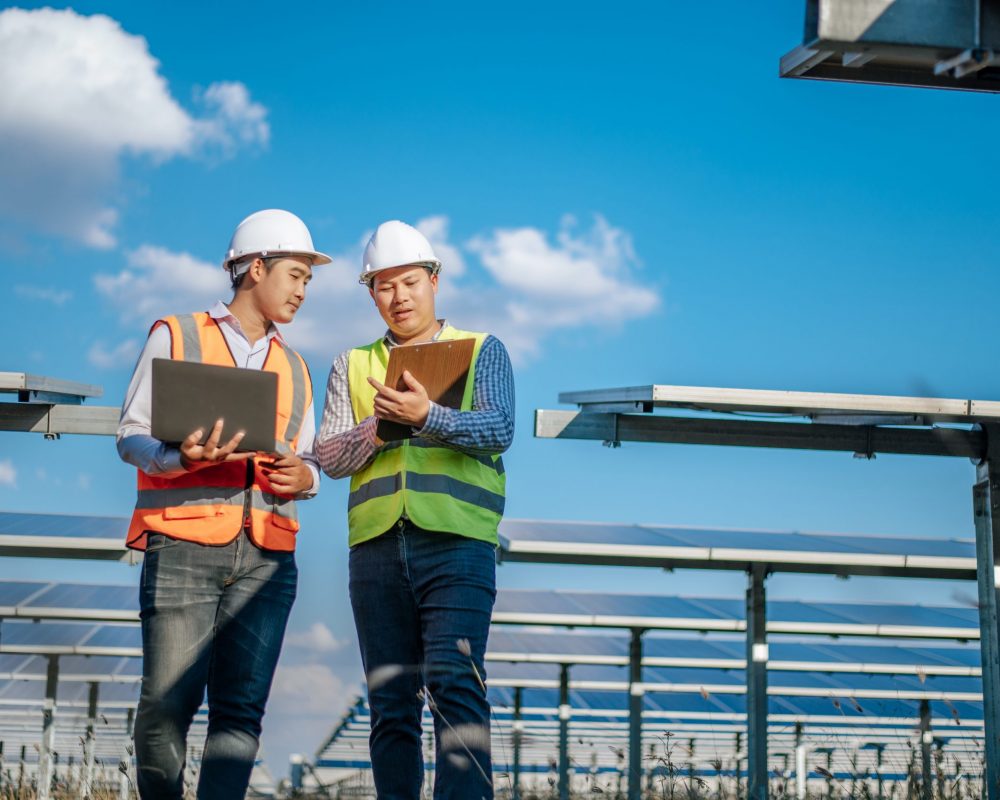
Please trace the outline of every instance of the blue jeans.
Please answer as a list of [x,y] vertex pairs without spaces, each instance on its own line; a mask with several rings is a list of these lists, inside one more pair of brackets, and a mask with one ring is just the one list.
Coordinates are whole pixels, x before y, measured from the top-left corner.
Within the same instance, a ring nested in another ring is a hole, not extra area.
[[472,664],[485,681],[484,658],[495,593],[495,548],[488,543],[450,534],[424,531],[403,519],[387,533],[350,549],[350,594],[368,686],[371,719],[370,752],[378,800],[418,800],[423,778],[422,730],[421,721],[425,694],[435,720],[435,800],[476,800],[493,798],[490,746],[490,709]]
[[226,546],[206,546],[150,533],[142,570],[140,595],[143,647],[143,678],[135,728],[138,791],[143,800],[178,800],[182,799],[187,731],[207,691],[209,721],[197,792],[199,800],[243,800],[257,753],[262,719],[289,614],[296,594],[297,571],[293,553],[266,551],[257,548],[244,533]]

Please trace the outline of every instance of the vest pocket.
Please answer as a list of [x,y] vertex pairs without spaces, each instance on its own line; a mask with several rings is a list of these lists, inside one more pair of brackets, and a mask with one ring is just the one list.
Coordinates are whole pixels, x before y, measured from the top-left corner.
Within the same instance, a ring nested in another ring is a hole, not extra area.
[[223,515],[225,506],[219,505],[186,505],[184,506],[170,507],[163,509],[163,519],[168,520],[199,519]]
[[293,533],[297,533],[300,527],[298,521],[281,516],[275,512],[271,519],[273,525],[280,528],[287,530]]
[[[280,497],[276,495],[263,494],[262,498],[265,502],[265,509],[270,513],[270,522],[275,526],[294,533],[298,531],[300,527],[298,519],[297,507],[294,500]],[[270,500],[270,504],[265,501]]]

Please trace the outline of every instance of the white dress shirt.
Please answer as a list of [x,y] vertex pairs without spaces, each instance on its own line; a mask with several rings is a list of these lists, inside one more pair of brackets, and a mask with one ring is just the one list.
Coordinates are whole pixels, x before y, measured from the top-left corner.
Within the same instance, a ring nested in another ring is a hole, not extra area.
[[[152,359],[171,357],[171,339],[169,329],[163,324],[152,331],[139,358],[127,392],[117,433],[117,447],[121,459],[150,475],[155,475],[168,478],[185,472],[181,462],[179,447],[167,444],[151,436]],[[219,301],[208,313],[213,318],[220,322],[220,329],[238,366],[258,370],[264,365],[272,337],[284,341],[276,327],[272,324],[263,338],[253,343],[249,341],[239,322],[223,302]],[[313,451],[315,435],[315,421],[312,404],[304,417],[295,452],[303,460],[313,476],[313,488],[300,494],[302,498],[315,496],[319,486],[319,469]]]

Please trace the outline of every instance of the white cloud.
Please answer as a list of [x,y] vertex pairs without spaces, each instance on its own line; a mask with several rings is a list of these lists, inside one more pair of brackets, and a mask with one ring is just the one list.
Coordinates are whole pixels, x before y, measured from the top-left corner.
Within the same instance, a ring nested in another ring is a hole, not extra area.
[[337,711],[343,707],[347,696],[345,685],[329,666],[317,663],[293,665],[279,664],[274,679],[269,704],[275,712],[285,715],[299,714],[314,717],[323,717],[329,721],[333,720]]
[[607,322],[617,322],[651,313],[659,303],[658,293],[650,286],[635,282],[633,271],[640,266],[630,235],[622,229],[613,227],[598,214],[591,230],[578,232],[576,220],[568,215],[561,221],[555,245],[551,244],[545,232],[535,228],[499,229],[486,237],[478,237],[469,242],[469,249],[478,254],[485,268],[510,296],[508,311],[515,320],[550,328]]
[[287,633],[285,637],[285,645],[295,647],[317,653],[329,653],[341,649],[346,643],[337,639],[332,632],[324,623],[317,621],[305,631]]
[[102,340],[95,342],[88,351],[87,356],[88,362],[99,369],[131,369],[134,365],[141,347],[141,342],[134,338],[130,338],[109,349]]
[[22,298],[33,300],[39,300],[50,303],[57,306],[62,306],[73,297],[72,292],[68,290],[59,290],[48,287],[42,287],[27,285],[16,285],[14,288],[15,293]]
[[[581,230],[573,218],[564,218],[554,238],[538,228],[496,229],[461,246],[448,240],[449,218],[435,215],[415,223],[428,237],[444,263],[437,307],[439,313],[461,328],[493,332],[504,342],[516,363],[538,356],[546,337],[560,330],[586,330],[621,327],[626,321],[647,316],[660,306],[659,288],[636,277],[641,266],[628,233],[597,216],[590,230]],[[98,291],[121,312],[124,322],[148,326],[153,319],[166,314],[205,308],[227,291],[226,274],[215,265],[187,254],[147,245],[128,254],[128,267],[116,275],[102,274],[94,278]],[[341,350],[374,340],[386,329],[366,289],[357,282],[366,234],[327,265],[315,268],[305,304],[286,334],[290,343],[326,366]]]
[[[459,246],[448,239],[450,218],[440,215],[418,220],[415,226],[427,236],[444,264],[437,306],[439,313],[461,328],[493,332],[504,342],[516,363],[538,356],[546,337],[556,331],[620,326],[627,321],[647,316],[660,307],[659,287],[636,279],[641,266],[630,235],[597,215],[591,228],[583,231],[569,215],[563,219],[552,243],[547,232],[536,228],[496,229]],[[355,282],[366,235],[349,252],[339,255],[330,266],[316,269],[308,298],[288,337],[305,351],[330,359],[347,347],[375,339],[385,328],[368,296]],[[468,263],[471,255],[482,267]]]
[[144,38],[125,32],[117,21],[105,15],[83,16],[71,10],[9,8],[0,13],[0,177],[0,184],[17,189],[0,194],[0,220],[16,225],[26,223],[46,233],[66,236],[98,249],[115,246],[114,228],[119,215],[113,202],[123,156],[146,156],[158,161],[177,156],[195,156],[206,147],[229,157],[239,146],[267,144],[269,134],[266,109],[252,101],[242,83],[215,83],[200,95],[206,116],[195,119],[172,95]]
[[0,460],[0,486],[16,487],[17,477],[17,471],[10,459]]
[[225,157],[232,157],[241,146],[266,146],[270,138],[270,129],[267,119],[267,109],[262,105],[251,100],[247,86],[238,82],[221,82],[212,84],[198,97],[209,112],[207,117],[196,122],[195,130],[197,138],[207,146],[216,148]]
[[581,230],[573,216],[563,217],[553,245],[546,231],[535,228],[497,229],[487,235],[475,237],[467,243],[467,249],[478,256],[484,268],[497,284],[489,290],[470,290],[456,298],[459,305],[472,308],[472,315],[483,328],[494,332],[505,341],[514,360],[523,360],[538,354],[545,336],[559,329],[585,329],[597,327],[618,327],[626,321],[650,315],[661,303],[656,285],[636,279],[640,264],[630,234],[613,226],[598,214],[590,230]]
[[449,242],[448,237],[450,222],[448,217],[441,215],[437,215],[420,220],[415,227],[426,237],[432,246],[436,255],[442,262],[443,267],[451,277],[457,277],[465,274],[466,270],[465,262],[460,250]]
[[[321,743],[358,693],[357,683],[346,684],[330,667],[323,664],[290,665],[286,663],[287,648],[277,668],[268,704],[263,733],[263,746],[272,765],[287,763],[288,755],[293,752],[303,752],[304,747],[316,747]],[[367,746],[362,746],[358,753],[367,752]]]
[[189,254],[173,252],[161,247],[144,245],[127,254],[127,268],[116,274],[98,274],[93,278],[97,291],[119,310],[124,321],[148,327],[154,320],[166,315],[207,309],[218,299],[227,295],[229,290],[228,276],[220,265],[201,260]]

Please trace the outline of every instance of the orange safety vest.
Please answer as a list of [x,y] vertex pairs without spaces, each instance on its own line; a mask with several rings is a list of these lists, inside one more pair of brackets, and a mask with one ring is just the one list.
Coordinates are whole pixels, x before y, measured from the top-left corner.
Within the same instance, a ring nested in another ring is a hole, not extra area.
[[[263,550],[293,551],[299,524],[293,497],[276,492],[262,470],[259,457],[247,461],[229,462],[168,478],[138,472],[138,497],[126,540],[127,547],[145,550],[147,532],[158,532],[173,538],[209,545],[224,545],[233,541],[246,526],[252,541]],[[278,391],[275,430],[275,452],[281,454],[294,453],[303,421],[312,408],[312,387],[307,365],[300,355],[277,338],[272,336],[263,369],[278,374]],[[234,367],[235,361],[217,321],[205,312],[164,318],[152,326],[167,325],[171,335],[171,358]]]

